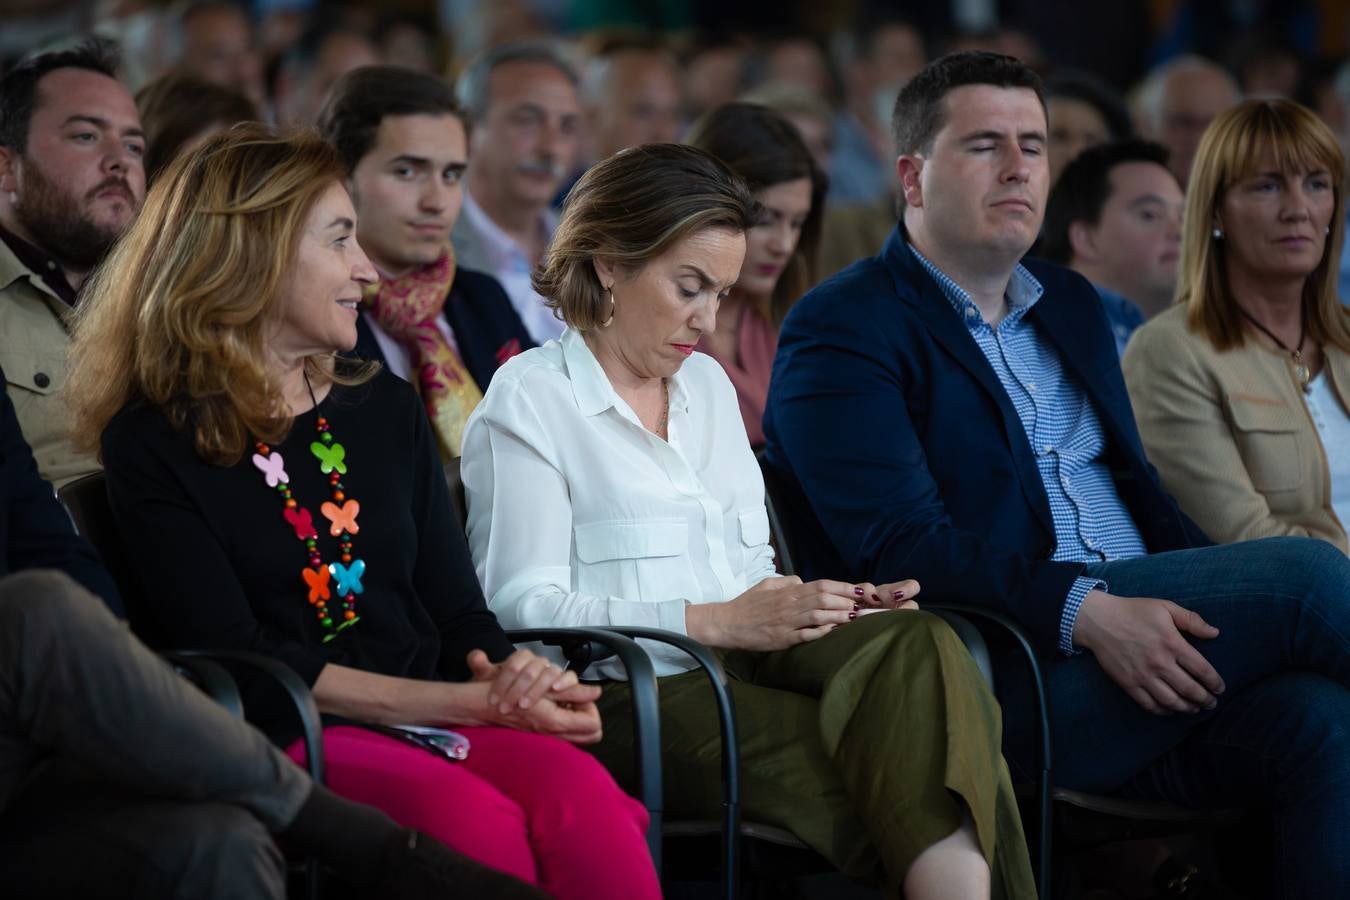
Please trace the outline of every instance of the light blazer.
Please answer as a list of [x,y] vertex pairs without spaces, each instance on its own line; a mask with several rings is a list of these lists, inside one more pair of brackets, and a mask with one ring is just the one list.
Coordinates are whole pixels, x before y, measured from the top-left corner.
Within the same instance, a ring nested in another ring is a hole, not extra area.
[[[1003,609],[1022,623],[1048,654],[1056,650],[1063,604],[1082,563],[1050,561],[1056,544],[1049,502],[1021,420],[991,365],[933,278],[913,258],[898,228],[878,256],[862,260],[812,290],[790,311],[779,337],[765,420],[767,462],[780,481],[804,576],[883,581],[919,579],[925,600],[978,604]],[[1085,389],[1101,420],[1107,443],[1104,459],[1150,553],[1209,543],[1164,492],[1144,455],[1100,299],[1088,281],[1067,269],[1028,259],[1024,263],[1046,290],[1027,317],[1060,354],[1066,372]]]
[[68,438],[68,415],[61,392],[65,383],[70,340],[66,320],[69,311],[64,302],[44,283],[40,275],[29,270],[4,242],[0,240],[0,366],[6,373],[6,387],[25,437],[36,459],[42,476],[58,487],[101,468],[94,456],[75,452]]
[[[1330,474],[1321,441],[1296,384],[1289,355],[1251,336],[1242,347],[1219,353],[1205,336],[1187,330],[1185,307],[1177,306],[1164,312],[1136,332],[1121,360],[1141,436],[1167,490],[1176,498],[1182,509],[1218,542],[1233,542],[1274,535],[1298,535],[1325,539],[1347,552],[1347,533],[1332,511]],[[1344,407],[1350,399],[1350,356],[1336,348],[1326,348],[1324,373]],[[1350,446],[1335,451],[1350,454]]]

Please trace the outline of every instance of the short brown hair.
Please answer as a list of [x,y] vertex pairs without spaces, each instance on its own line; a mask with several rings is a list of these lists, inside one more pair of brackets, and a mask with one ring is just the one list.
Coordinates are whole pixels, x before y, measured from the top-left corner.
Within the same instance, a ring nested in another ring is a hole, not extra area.
[[1344,189],[1345,157],[1330,129],[1312,112],[1294,101],[1283,99],[1248,100],[1219,115],[1206,130],[1198,146],[1186,196],[1176,302],[1186,304],[1189,329],[1206,336],[1219,351],[1245,344],[1245,325],[1227,282],[1226,242],[1213,236],[1216,214],[1229,188],[1254,174],[1267,159],[1272,159],[1277,169],[1284,172],[1326,169],[1333,184],[1334,208],[1322,259],[1304,283],[1303,305],[1308,337],[1322,344],[1329,343],[1350,353],[1350,314],[1338,299],[1336,280],[1345,227]]
[[892,129],[897,155],[928,153],[936,136],[945,124],[946,110],[944,100],[949,92],[961,87],[977,85],[990,85],[1003,88],[1024,88],[1034,91],[1044,110],[1044,93],[1041,79],[1029,66],[1014,57],[985,51],[964,51],[945,55],[930,63],[905,85],[898,94],[892,114]]
[[[311,131],[278,137],[259,124],[235,126],[172,162],[148,196],[143,210],[86,288],[76,315],[67,398],[74,410],[76,444],[96,451],[107,423],[128,402],[140,398],[163,410],[177,429],[192,428],[197,452],[206,461],[227,466],[240,460],[255,439],[278,443],[289,431],[293,420],[269,368],[267,333],[280,312],[280,288],[297,255],[300,236],[311,209],[325,191],[343,180],[347,172],[337,151]],[[352,383],[370,376],[369,367],[350,377],[336,375],[334,354],[305,359],[306,371],[317,379]]]
[[592,261],[597,257],[634,272],[689,235],[708,228],[723,228],[742,233],[754,225],[759,208],[744,183],[711,154],[692,147],[675,144],[649,144],[619,152],[589,169],[571,190],[543,264],[533,277],[534,287],[561,320],[579,331],[592,329],[608,318],[610,311]]

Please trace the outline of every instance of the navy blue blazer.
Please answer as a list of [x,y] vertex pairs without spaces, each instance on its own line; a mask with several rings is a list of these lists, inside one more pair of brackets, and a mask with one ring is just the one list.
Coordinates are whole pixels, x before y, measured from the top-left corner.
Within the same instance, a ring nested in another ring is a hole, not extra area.
[[51,485],[40,477],[31,449],[23,437],[13,404],[4,389],[3,373],[0,371],[0,577],[31,569],[55,569],[63,571],[101,598],[118,616],[125,617],[122,601],[110,575],[103,566],[92,546],[76,534],[69,515],[56,498]]
[[[898,227],[877,257],[859,261],[812,290],[790,311],[779,338],[765,416],[767,464],[783,498],[803,576],[886,582],[913,577],[922,584],[922,600],[979,604],[1003,610],[1024,625],[1047,653],[1056,647],[1063,603],[1083,564],[1049,561],[1056,544],[1049,502],[1022,424],[998,377],[939,286],[910,253]],[[1084,388],[1099,414],[1108,441],[1104,459],[1150,553],[1203,545],[1210,542],[1165,493],[1143,451],[1103,307],[1090,283],[1070,270],[1028,259],[1024,263],[1046,290],[1027,317],[1057,350],[1068,373]]]
[[[495,370],[509,358],[535,346],[501,285],[491,275],[458,267],[442,313],[453,334],[462,360],[481,390],[485,392]],[[358,342],[351,354],[363,359],[387,362],[367,321],[368,313],[363,312],[358,321]]]

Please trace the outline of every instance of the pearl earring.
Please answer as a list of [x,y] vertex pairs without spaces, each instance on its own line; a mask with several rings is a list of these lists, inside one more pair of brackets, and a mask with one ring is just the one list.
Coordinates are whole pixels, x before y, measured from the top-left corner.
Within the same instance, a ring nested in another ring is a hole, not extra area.
[[1224,232],[1220,228],[1216,227],[1212,231],[1212,235],[1215,240],[1222,240],[1224,236]]

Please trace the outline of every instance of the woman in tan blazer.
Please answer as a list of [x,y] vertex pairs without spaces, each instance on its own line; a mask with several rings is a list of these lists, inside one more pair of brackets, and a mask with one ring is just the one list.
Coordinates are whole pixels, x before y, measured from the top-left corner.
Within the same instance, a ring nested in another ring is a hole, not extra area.
[[1302,535],[1325,539],[1347,552],[1346,524],[1350,524],[1350,314],[1335,295],[1335,273],[1344,231],[1343,155],[1329,129],[1307,109],[1286,99],[1245,102],[1214,120],[1201,141],[1187,195],[1177,305],[1137,330],[1121,363],[1147,453],[1182,508],[1216,541],[1231,542],[1272,535]]

